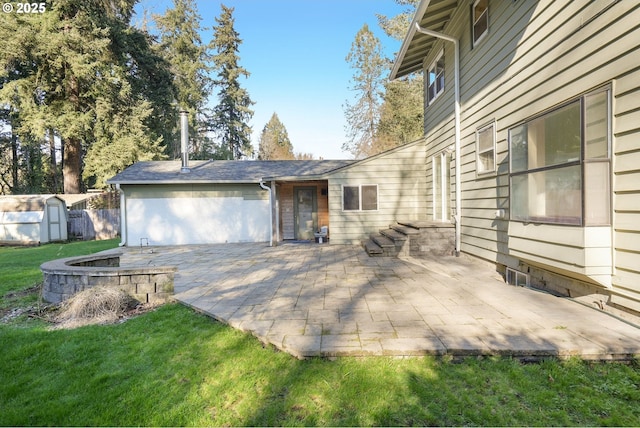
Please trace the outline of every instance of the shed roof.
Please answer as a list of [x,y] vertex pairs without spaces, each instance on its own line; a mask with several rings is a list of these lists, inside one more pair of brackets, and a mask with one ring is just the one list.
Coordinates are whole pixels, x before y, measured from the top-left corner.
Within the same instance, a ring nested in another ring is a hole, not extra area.
[[189,183],[257,183],[267,177],[274,179],[281,177],[302,179],[320,176],[336,169],[353,164],[354,160],[282,160],[260,161],[216,160],[210,161],[190,161],[188,174],[181,172],[181,161],[155,161],[137,162],[107,181],[110,184],[166,184]]
[[0,212],[22,212],[43,211],[46,205],[46,201],[51,198],[58,198],[54,195],[2,195],[0,198]]
[[442,32],[451,19],[452,15],[459,4],[459,0],[422,0],[419,4],[404,41],[394,63],[390,78],[391,80],[408,75],[414,72],[421,70],[423,61],[438,39],[418,32],[416,30],[416,23],[423,28],[438,32]]
[[56,195],[4,195],[0,197],[0,224],[16,224],[39,223],[43,220],[45,208],[48,200],[53,198],[58,199],[62,202]]

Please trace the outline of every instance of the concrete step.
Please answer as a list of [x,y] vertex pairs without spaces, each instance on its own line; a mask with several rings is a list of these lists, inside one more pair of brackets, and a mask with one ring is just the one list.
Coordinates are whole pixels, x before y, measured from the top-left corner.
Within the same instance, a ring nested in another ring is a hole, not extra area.
[[371,240],[369,240],[364,244],[365,250],[369,256],[374,257],[379,256],[383,256],[384,254],[384,250],[377,244]]
[[402,226],[404,226],[416,229],[434,229],[432,228],[441,229],[454,229],[455,225],[450,222],[444,222],[422,221],[398,221],[397,223]]
[[420,233],[418,229],[408,226],[402,225],[397,223],[389,226],[389,228],[397,231],[405,235],[409,236],[416,235]]
[[374,242],[379,246],[384,249],[385,248],[393,248],[396,246],[395,242],[387,237],[377,234],[374,234],[370,235],[370,240]]
[[379,230],[379,233],[393,241],[396,245],[400,245],[408,239],[407,235],[395,230],[390,228],[391,229],[383,229]]

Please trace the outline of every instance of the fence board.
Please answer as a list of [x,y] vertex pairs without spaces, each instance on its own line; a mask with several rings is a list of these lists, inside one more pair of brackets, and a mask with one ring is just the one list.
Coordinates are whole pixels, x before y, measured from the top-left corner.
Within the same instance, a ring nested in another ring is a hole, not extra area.
[[119,236],[120,226],[120,209],[86,209],[84,210],[73,210],[69,211],[69,223],[68,231],[69,239],[96,240],[111,239]]

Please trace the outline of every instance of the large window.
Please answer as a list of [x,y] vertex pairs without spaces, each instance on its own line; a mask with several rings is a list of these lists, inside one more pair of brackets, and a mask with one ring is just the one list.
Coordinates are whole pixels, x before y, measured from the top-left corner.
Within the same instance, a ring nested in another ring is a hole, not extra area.
[[528,121],[509,130],[510,168],[511,219],[527,222],[549,223],[575,225],[610,225],[610,89],[606,89],[587,94],[553,111]]
[[435,61],[429,67],[427,75],[428,79],[427,92],[427,99],[429,104],[435,100],[444,90],[444,51],[440,51]]
[[477,157],[476,162],[477,166],[476,170],[478,175],[496,172],[495,171],[496,167],[495,124],[491,123],[478,129],[476,132],[476,151]]
[[477,0],[473,3],[472,10],[472,23],[473,43],[474,47],[488,32],[489,24],[489,0]]
[[345,186],[343,188],[343,211],[374,211],[378,209],[378,185]]

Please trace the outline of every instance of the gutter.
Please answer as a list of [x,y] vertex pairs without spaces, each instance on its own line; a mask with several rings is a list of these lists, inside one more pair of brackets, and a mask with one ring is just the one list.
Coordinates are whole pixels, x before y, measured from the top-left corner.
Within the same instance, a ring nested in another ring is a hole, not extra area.
[[273,196],[271,188],[265,185],[264,181],[261,180],[258,184],[263,190],[267,190],[269,193],[269,219],[270,217],[269,226],[270,238],[270,242],[269,246],[273,248],[273,200],[272,196]]
[[[455,138],[455,200],[456,208],[454,216],[455,232],[455,250],[456,256],[460,256],[461,238],[461,170],[460,151],[461,153],[460,99],[459,40],[450,36],[420,27],[419,23],[414,18],[414,27],[417,32],[453,43],[455,52],[454,61],[454,116]],[[428,0],[421,5],[428,6]],[[416,17],[421,16],[417,12]]]
[[119,243],[119,247],[126,246],[127,242],[126,241],[127,234],[126,217],[126,203],[124,193],[121,189],[120,184],[116,182],[116,188],[120,193],[120,201],[121,229],[120,234],[121,232],[121,242]]

